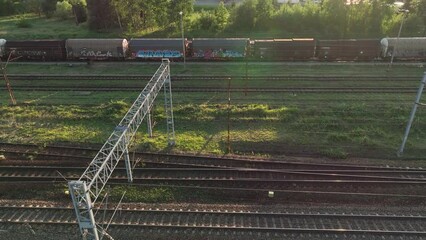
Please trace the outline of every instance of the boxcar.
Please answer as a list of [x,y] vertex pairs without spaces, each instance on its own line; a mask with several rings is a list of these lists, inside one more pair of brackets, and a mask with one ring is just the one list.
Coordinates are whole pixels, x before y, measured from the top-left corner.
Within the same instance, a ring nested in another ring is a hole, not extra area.
[[0,57],[1,59],[4,55],[4,49],[6,41],[5,39],[0,39]]
[[7,40],[5,44],[5,50],[4,55],[11,55],[12,58],[16,58],[19,57],[19,60],[66,60],[65,45],[65,40],[18,40]]
[[343,39],[339,40],[317,40],[317,58],[320,60],[327,60],[331,61],[338,60],[354,61],[361,60],[374,60],[380,57],[380,39]]
[[128,43],[126,39],[67,39],[66,42],[66,46],[67,58],[70,60],[82,59],[95,60],[106,60],[123,59],[127,57],[128,49]]
[[316,41],[311,38],[304,39],[282,39],[260,40],[254,40],[254,50],[253,54],[256,59],[275,60],[308,60],[314,58],[315,54]]
[[395,59],[411,59],[426,60],[426,37],[414,37],[412,38],[383,38],[380,43],[381,43],[382,57],[385,58],[391,58],[393,51]]
[[137,59],[159,59],[164,58],[175,59],[179,59],[183,58],[183,45],[184,43],[186,53],[188,44],[187,39],[182,40],[181,38],[160,39],[150,38],[132,38],[129,42],[129,48],[133,57]]
[[248,38],[225,38],[221,39],[207,38],[194,38],[192,41],[192,56],[194,59],[215,60],[221,60],[245,58],[249,40]]

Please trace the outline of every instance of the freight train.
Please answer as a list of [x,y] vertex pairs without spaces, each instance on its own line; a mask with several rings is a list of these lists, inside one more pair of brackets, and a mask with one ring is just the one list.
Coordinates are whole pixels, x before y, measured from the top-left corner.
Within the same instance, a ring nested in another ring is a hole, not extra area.
[[223,38],[195,38],[191,39],[171,38],[133,38],[129,40],[123,39],[78,39],[56,40],[8,40],[0,39],[0,56],[4,59],[9,57],[24,60],[48,61],[83,60],[114,60],[118,61],[133,60],[159,60],[166,57],[174,61],[186,60],[193,61],[249,60],[258,61],[385,61],[393,55],[396,60],[426,60],[426,37],[410,37],[408,38],[357,39],[323,40],[311,38],[276,39]]

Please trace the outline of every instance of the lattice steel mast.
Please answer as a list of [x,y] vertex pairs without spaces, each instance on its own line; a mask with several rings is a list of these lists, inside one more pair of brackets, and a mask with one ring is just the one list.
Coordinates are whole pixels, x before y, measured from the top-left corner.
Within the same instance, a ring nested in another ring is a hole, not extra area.
[[[128,152],[128,147],[138,128],[144,119],[149,113],[156,97],[164,84],[165,102],[165,109],[167,117],[168,145],[175,145],[174,132],[174,126],[172,105],[171,84],[169,59],[163,59],[162,63],[151,79],[118,125],[80,178],[78,181],[71,181],[68,183],[79,226],[83,239],[94,240],[100,240],[99,236],[106,235],[104,230],[96,225],[95,217],[93,211],[94,204],[102,191],[120,159],[124,156],[128,177],[128,181],[132,183],[132,167]],[[152,129],[150,125],[151,121],[148,121],[148,129]]]
[[413,124],[414,119],[417,109],[418,106],[426,106],[426,104],[420,102],[423,91],[426,84],[426,72],[424,72],[424,75],[420,83],[420,85],[417,92],[416,99],[413,106],[408,123],[407,124],[403,140],[397,154],[398,157],[402,156],[405,147],[406,141],[407,143],[409,133],[411,128],[412,122]]

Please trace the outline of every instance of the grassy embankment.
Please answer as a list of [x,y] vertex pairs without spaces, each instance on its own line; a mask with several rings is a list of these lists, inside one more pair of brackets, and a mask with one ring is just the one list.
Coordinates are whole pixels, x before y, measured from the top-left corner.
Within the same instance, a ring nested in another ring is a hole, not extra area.
[[[245,154],[288,154],[311,153],[337,158],[344,158],[352,156],[390,158],[394,156],[399,145],[416,93],[316,93],[300,92],[296,93],[236,92],[231,94],[231,145],[233,152]],[[45,143],[56,142],[71,142],[102,143],[109,135],[145,83],[131,81],[57,82],[53,81],[42,82],[15,81],[12,85],[33,85],[44,84],[68,86],[76,85],[83,86],[140,85],[133,92],[83,92],[61,91],[52,92],[32,91],[15,91],[20,106],[14,107],[5,106],[8,94],[4,91],[0,98],[3,104],[0,111],[2,132],[0,136],[0,141]],[[227,92],[193,93],[174,92],[174,96],[177,145],[173,151],[184,151],[221,154],[226,153],[227,125]],[[325,66],[256,65],[252,63],[248,70],[248,75],[278,74],[283,75],[339,75],[343,76],[370,75],[384,76],[388,75],[415,76],[419,80],[370,82],[362,81],[295,81],[279,80],[263,82],[257,81],[231,80],[231,88],[267,87],[275,88],[284,87],[337,87],[341,86],[364,87],[382,87],[401,86],[417,88],[424,68],[409,66],[395,66],[389,74],[386,66],[333,65]],[[96,63],[92,66],[78,64],[72,67],[65,65],[26,65],[14,64],[9,66],[9,73],[38,73],[55,74],[59,73],[80,74],[152,74],[158,64],[129,65]],[[246,71],[244,62],[234,64],[188,64],[186,71],[181,64],[172,64],[172,74],[202,75],[215,74],[244,75]],[[143,126],[136,139],[138,149],[160,151],[167,151],[163,108],[161,94],[154,112],[154,118],[156,122],[155,138],[151,139],[146,136]],[[406,150],[407,156],[422,158],[425,150],[426,136],[424,129],[425,112],[419,109]],[[173,87],[219,87],[227,89],[228,80],[204,81],[197,80],[173,82]]]

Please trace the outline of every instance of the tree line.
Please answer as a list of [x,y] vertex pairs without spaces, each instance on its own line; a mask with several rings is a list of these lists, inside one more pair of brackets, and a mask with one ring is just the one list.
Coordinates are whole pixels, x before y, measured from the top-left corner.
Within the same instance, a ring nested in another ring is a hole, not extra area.
[[57,17],[63,19],[74,17],[76,24],[87,21],[90,29],[108,31],[114,29],[120,29],[129,35],[140,31],[151,32],[158,32],[164,37],[178,35],[180,17],[179,12],[183,11],[183,19],[187,36],[236,36],[267,37],[271,36],[292,37],[365,38],[372,37],[395,36],[403,19],[405,20],[402,36],[426,36],[426,0],[407,0],[403,11],[395,7],[392,0],[324,0],[319,3],[315,3],[311,0],[307,0],[301,4],[280,4],[275,0],[247,0],[240,4],[225,5],[222,1],[217,8],[202,9],[198,7],[194,12],[194,0],[27,0],[0,0],[0,16],[22,13],[34,13],[48,17]]

